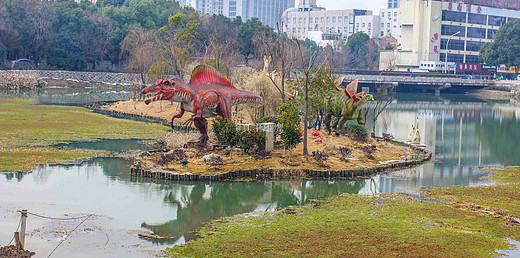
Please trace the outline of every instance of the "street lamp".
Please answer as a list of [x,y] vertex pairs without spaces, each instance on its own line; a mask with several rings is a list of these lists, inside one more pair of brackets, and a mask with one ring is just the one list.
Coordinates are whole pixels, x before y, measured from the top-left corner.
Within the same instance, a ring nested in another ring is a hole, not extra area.
[[448,40],[447,41],[446,47],[445,64],[445,73],[447,73],[447,64],[449,49],[449,42],[453,36],[455,36],[459,34],[460,32],[461,31],[457,31],[457,32],[450,36]]

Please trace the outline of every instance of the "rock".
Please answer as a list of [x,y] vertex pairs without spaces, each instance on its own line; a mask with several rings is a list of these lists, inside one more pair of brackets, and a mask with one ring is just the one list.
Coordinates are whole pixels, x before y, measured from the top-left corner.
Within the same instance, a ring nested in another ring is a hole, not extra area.
[[202,157],[204,158],[202,158],[205,164],[209,164],[211,165],[216,164],[214,165],[221,164],[222,164],[223,161],[220,155],[212,153],[213,154],[209,154]]
[[324,150],[325,152],[334,153],[339,151],[339,147],[333,144],[329,144],[325,146]]

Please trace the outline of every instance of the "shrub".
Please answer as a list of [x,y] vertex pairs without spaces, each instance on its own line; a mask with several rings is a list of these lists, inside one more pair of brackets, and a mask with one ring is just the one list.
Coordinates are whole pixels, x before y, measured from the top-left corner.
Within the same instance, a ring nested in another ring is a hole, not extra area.
[[317,161],[320,166],[325,166],[324,161],[325,163],[328,159],[330,155],[328,153],[324,152],[316,151],[317,152],[313,152],[313,158]]
[[371,155],[377,150],[377,146],[375,145],[367,145],[362,148],[363,152],[367,155],[368,158],[372,159],[375,158]]
[[166,154],[161,154],[161,158],[158,160],[158,164],[162,166],[167,164],[171,162],[172,161],[181,161],[187,159],[187,156],[183,150],[175,150],[170,153]]
[[352,150],[350,148],[346,147],[341,147],[340,146],[339,151],[341,155],[341,158],[340,159],[344,161],[347,161],[348,156],[350,156],[352,152]]
[[235,123],[232,120],[224,118],[219,116],[214,119],[212,129],[216,136],[218,143],[221,144],[225,145],[234,146],[237,144],[238,140],[238,132],[237,132]]
[[369,134],[367,130],[364,126],[357,124],[349,124],[348,127],[348,132],[353,134],[355,138],[362,141],[366,141],[368,137],[368,133]]
[[259,129],[255,128],[251,128],[250,130],[238,131],[238,146],[243,149],[246,153],[250,154],[263,150],[265,150],[265,132]]
[[388,133],[383,133],[382,136],[383,134],[383,139],[386,141],[390,141],[394,140],[394,136],[392,134]]

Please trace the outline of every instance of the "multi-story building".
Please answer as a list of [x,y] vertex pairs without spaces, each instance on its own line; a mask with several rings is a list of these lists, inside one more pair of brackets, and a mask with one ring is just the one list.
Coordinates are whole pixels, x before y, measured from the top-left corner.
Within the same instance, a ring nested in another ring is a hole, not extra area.
[[196,10],[206,14],[221,14],[229,18],[233,19],[240,15],[244,21],[251,18],[256,17],[265,24],[273,28],[276,28],[276,23],[280,21],[282,13],[289,8],[294,7],[294,0],[184,0],[186,5],[193,7]]
[[365,15],[361,16],[355,16],[355,32],[363,32],[368,35],[372,38],[379,38],[380,24],[381,19],[379,15]]
[[[346,39],[355,32],[356,17],[363,16],[371,16],[373,11],[351,9],[339,10],[326,10],[325,8],[316,6],[316,0],[300,0],[299,5],[295,8],[288,9],[283,14],[283,21],[284,31],[288,33],[289,36],[301,39],[310,38],[312,37],[308,35],[316,35],[320,34],[323,40],[338,39]],[[370,22],[374,25],[374,21],[366,21],[365,26],[365,30],[368,32],[367,23]],[[373,28],[369,31],[374,32]]]
[[[399,23],[399,8],[392,8],[388,9],[380,9],[380,29],[378,37],[381,38],[392,37],[396,40],[398,47],[401,43],[401,26]],[[399,2],[394,2],[397,4]],[[388,0],[391,1],[393,0]]]
[[386,59],[395,59],[398,69],[415,69],[419,68],[421,61],[446,62],[463,63],[478,64],[483,62],[479,59],[479,50],[487,42],[492,41],[498,29],[509,20],[520,17],[520,4],[515,0],[504,0],[500,1],[478,0],[448,1],[444,0],[400,0],[399,22],[402,27],[402,37],[401,50],[381,52],[381,59],[380,69],[385,69],[384,64]]
[[401,0],[388,0],[388,9],[397,8],[399,8],[399,1]]

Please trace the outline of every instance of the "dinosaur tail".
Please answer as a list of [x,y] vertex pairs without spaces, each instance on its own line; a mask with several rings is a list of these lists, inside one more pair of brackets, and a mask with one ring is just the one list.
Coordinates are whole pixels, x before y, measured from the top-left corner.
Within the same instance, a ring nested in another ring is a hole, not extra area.
[[264,102],[261,96],[258,95],[253,93],[248,92],[244,92],[244,93],[232,95],[231,101],[231,105],[235,105],[249,103],[262,103]]

